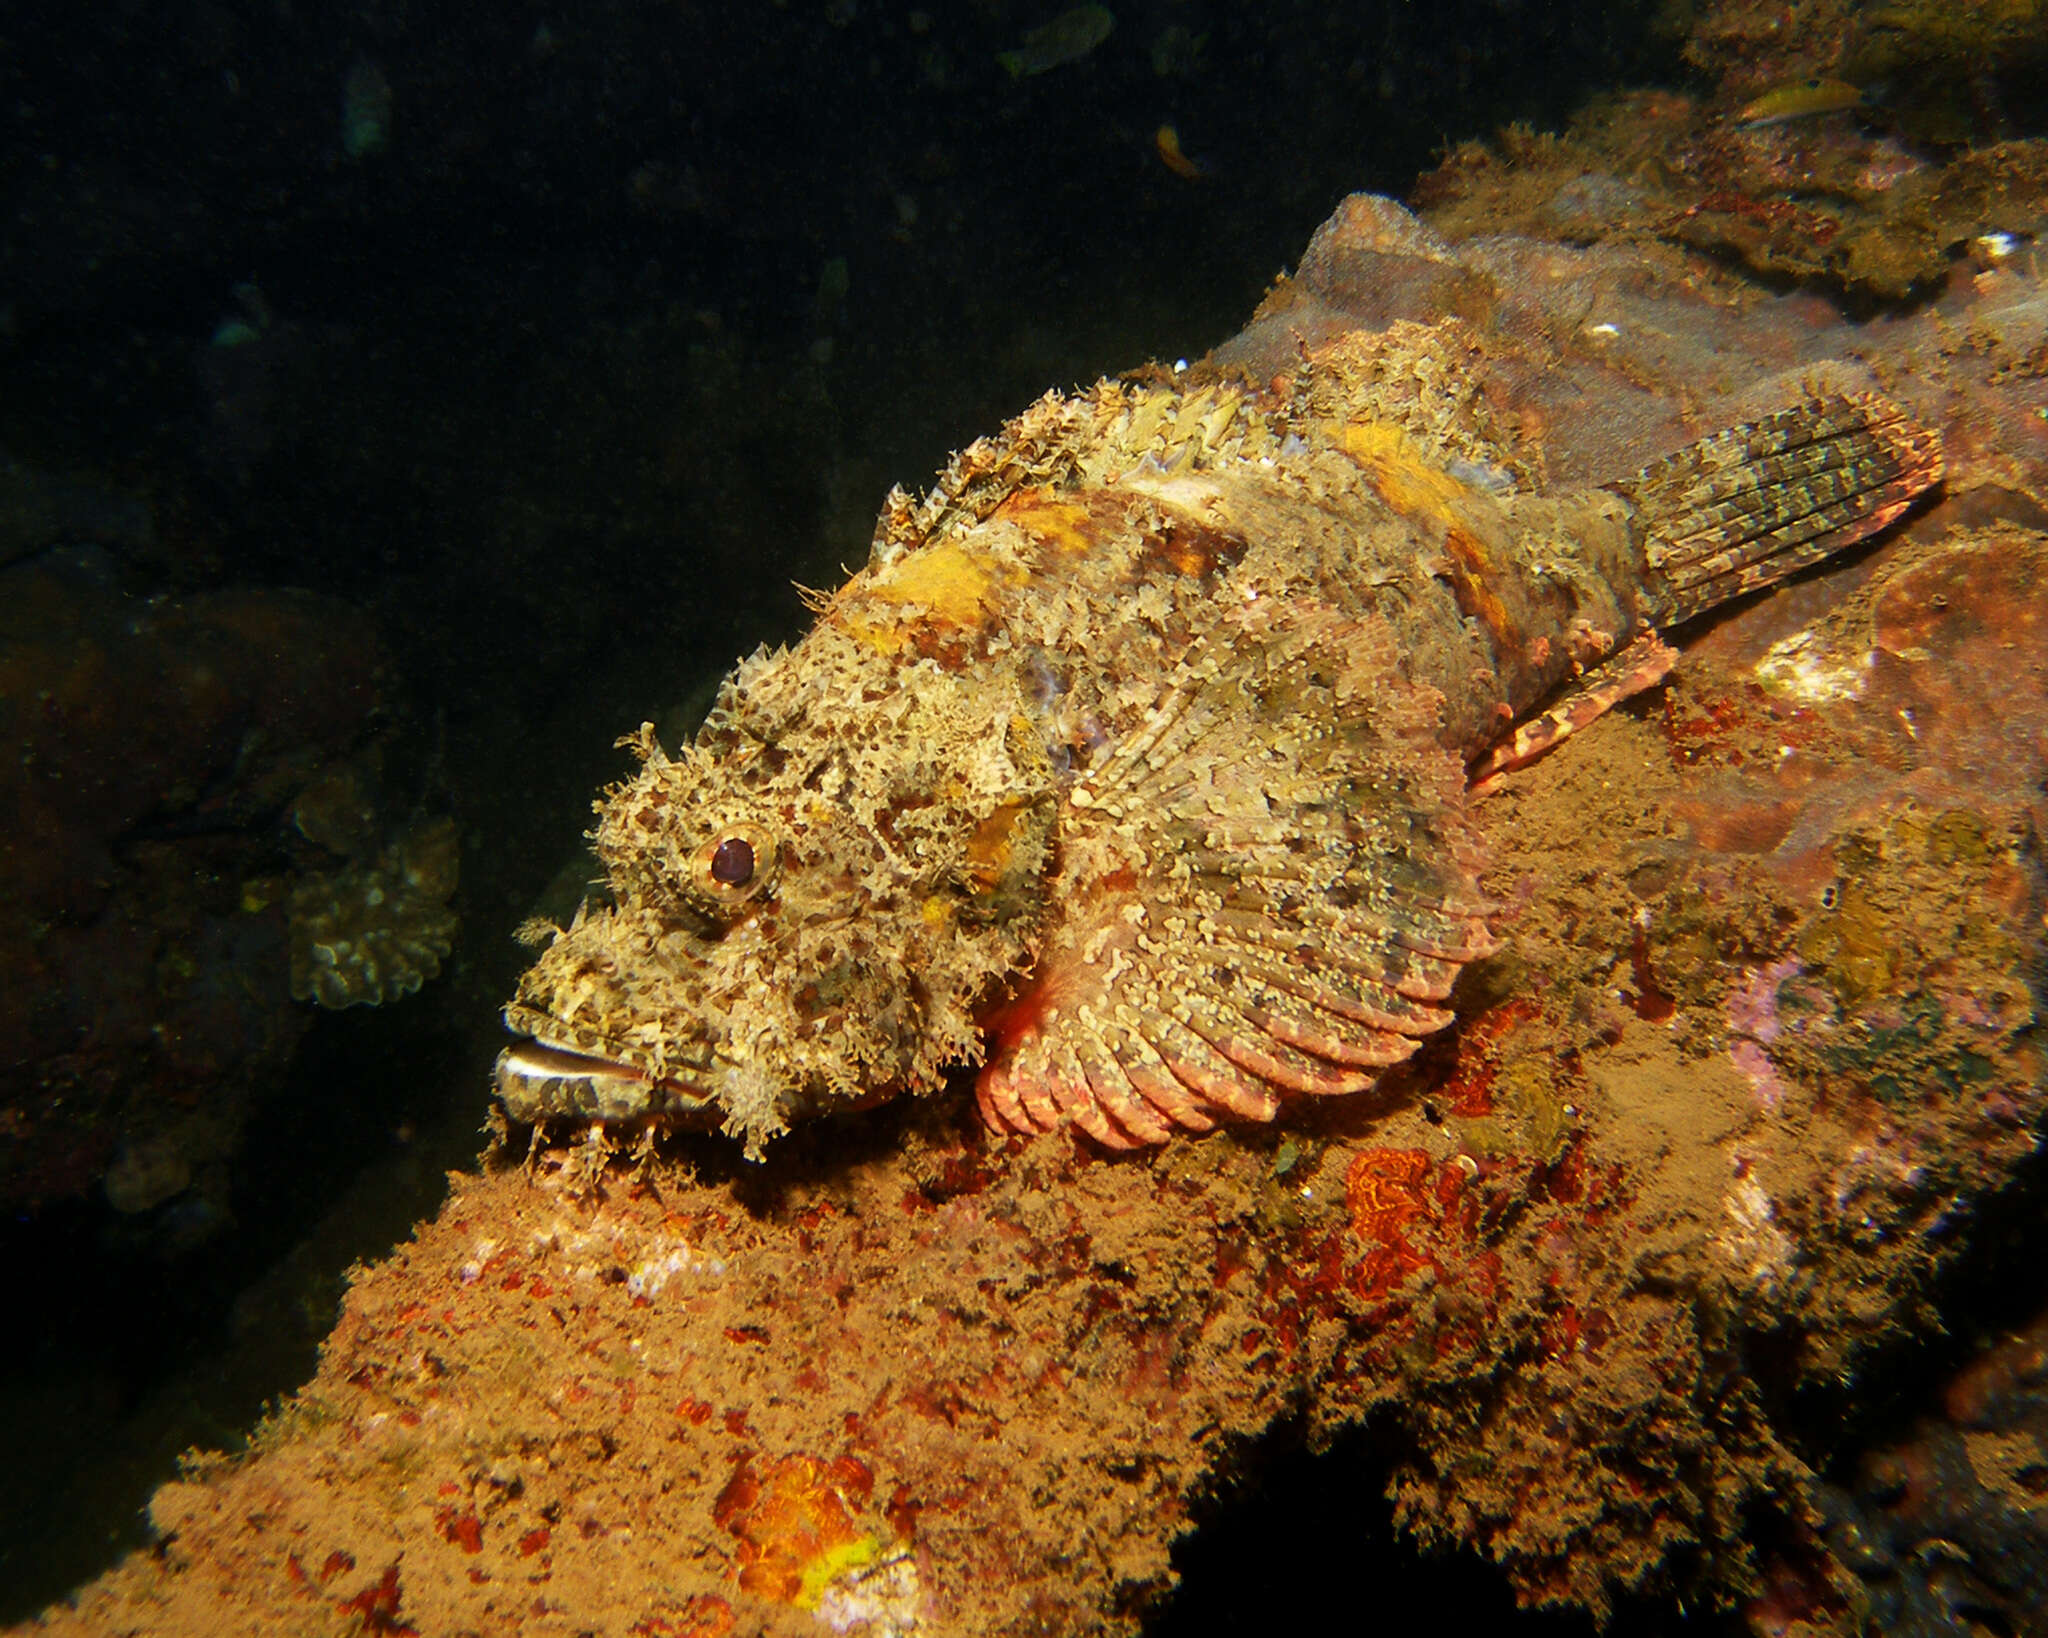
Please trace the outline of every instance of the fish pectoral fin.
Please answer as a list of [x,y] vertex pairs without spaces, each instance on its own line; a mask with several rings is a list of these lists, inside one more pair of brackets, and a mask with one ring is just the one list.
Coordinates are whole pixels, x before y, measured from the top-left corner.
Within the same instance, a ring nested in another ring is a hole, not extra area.
[[1657,633],[1646,632],[1595,666],[1540,714],[1517,726],[1509,738],[1491,748],[1471,766],[1470,795],[1488,795],[1500,787],[1508,774],[1538,761],[1566,739],[1584,729],[1616,705],[1662,682],[1677,662],[1678,654]]
[[983,1115],[998,1129],[1043,1133],[1069,1121],[1116,1149],[1161,1142],[1176,1129],[1205,1131],[1223,1116],[1270,1121],[1290,1096],[1359,1092],[1453,1018],[1443,1004],[1462,965],[1493,950],[1460,765],[1436,740],[1437,699],[1401,678],[1387,628],[1317,606],[1249,616],[1204,641],[1170,677],[1152,714],[1076,788],[1051,901],[1057,915],[1028,988],[990,1019],[991,1051],[978,1088]]

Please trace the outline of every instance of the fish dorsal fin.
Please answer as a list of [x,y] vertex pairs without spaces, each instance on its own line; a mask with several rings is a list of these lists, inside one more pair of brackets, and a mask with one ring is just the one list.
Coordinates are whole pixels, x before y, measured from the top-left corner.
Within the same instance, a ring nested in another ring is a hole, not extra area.
[[1460,763],[1437,742],[1437,696],[1401,677],[1391,630],[1319,605],[1252,606],[1202,642],[1168,677],[1152,713],[1070,791],[1050,901],[1057,909],[1027,987],[987,1018],[992,1052],[978,1083],[983,1113],[999,1129],[1046,1132],[1067,1119],[1114,1148],[1164,1141],[1174,1127],[1206,1131],[1222,1113],[1268,1121],[1289,1095],[1357,1092],[1452,1019],[1443,1003],[1462,964],[1492,950]]

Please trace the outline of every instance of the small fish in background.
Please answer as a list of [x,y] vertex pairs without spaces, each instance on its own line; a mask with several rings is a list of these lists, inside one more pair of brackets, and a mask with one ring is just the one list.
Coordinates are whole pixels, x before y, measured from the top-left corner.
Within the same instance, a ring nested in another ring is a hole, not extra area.
[[196,430],[199,458],[217,480],[243,486],[275,446],[277,429],[274,420],[283,369],[302,338],[297,325],[280,324],[263,291],[251,280],[233,286],[233,307],[217,321],[209,340],[196,351],[195,370],[203,415]]
[[1734,122],[1738,128],[1750,129],[1852,110],[1864,105],[1866,98],[1864,90],[1843,80],[1818,76],[1782,84],[1765,92],[1738,111]]
[[1085,57],[1110,36],[1116,23],[1113,14],[1102,5],[1084,5],[1068,10],[1056,18],[1027,32],[1018,47],[998,53],[997,60],[1013,79],[1034,76]]
[[393,88],[382,69],[367,57],[357,57],[344,82],[342,105],[342,147],[350,160],[361,160],[382,151],[388,141],[394,100]]
[[1182,25],[1176,24],[1165,28],[1153,41],[1149,54],[1154,74],[1162,78],[1196,79],[1200,73],[1209,36],[1206,32],[1198,35]]
[[1171,123],[1163,123],[1154,132],[1154,146],[1159,158],[1175,175],[1190,181],[1200,180],[1206,173],[1206,168],[1184,151],[1176,126]]

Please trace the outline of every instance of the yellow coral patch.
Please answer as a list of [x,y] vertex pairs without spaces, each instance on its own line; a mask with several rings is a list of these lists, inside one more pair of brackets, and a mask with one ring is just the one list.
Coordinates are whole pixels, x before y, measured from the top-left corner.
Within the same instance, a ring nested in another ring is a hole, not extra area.
[[779,1602],[815,1609],[835,1580],[877,1559],[883,1544],[858,1529],[852,1513],[868,1500],[873,1474],[854,1457],[842,1457],[830,1463],[807,1454],[788,1455],[759,1473],[744,1461],[714,1503],[713,1518],[738,1539],[739,1583],[744,1590]]
[[798,1607],[808,1610],[816,1609],[833,1583],[852,1571],[873,1563],[881,1553],[881,1544],[871,1537],[863,1536],[852,1540],[831,1544],[805,1563],[802,1570],[800,1589],[793,1601]]

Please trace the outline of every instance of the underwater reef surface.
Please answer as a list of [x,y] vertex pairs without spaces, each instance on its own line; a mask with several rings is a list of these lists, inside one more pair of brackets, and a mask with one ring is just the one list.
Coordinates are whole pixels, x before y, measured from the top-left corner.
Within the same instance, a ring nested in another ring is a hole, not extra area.
[[397,673],[369,619],[331,598],[283,590],[216,590],[179,598],[138,596],[121,584],[121,564],[94,540],[79,541],[76,502],[64,508],[6,507],[14,538],[38,548],[0,567],[0,732],[11,750],[0,773],[0,905],[0,995],[12,1071],[0,1096],[0,1206],[22,1214],[97,1188],[111,1207],[166,1250],[205,1239],[227,1219],[230,1164],[253,1110],[279,1086],[309,1019],[293,997],[339,1006],[407,993],[436,970],[452,926],[453,826],[439,820],[439,853],[417,841],[400,862],[382,856],[381,769],[398,735]]
[[2048,1313],[2040,1313],[1983,1348],[1942,1385],[1937,1398],[1898,1441],[1865,1451],[1839,1483],[1822,1485],[1818,1495],[1829,1546],[1839,1562],[1855,1570],[1872,1629],[1909,1638],[1973,1630],[2038,1631],[2044,1618],[2041,1591],[2048,1583],[2048,1521],[2039,1502],[2048,1489]]
[[1869,1597],[1783,1406],[1872,1370],[1938,1332],[1942,1278],[2034,1154],[2045,1099],[2038,1030],[2048,897],[2038,842],[2048,806],[2048,300],[2031,248],[1957,269],[1916,312],[1853,327],[1817,295],[1769,295],[1685,246],[1482,237],[1454,246],[1384,199],[1347,200],[1217,365],[1268,376],[1342,330],[1427,326],[1444,378],[1419,384],[1512,430],[1522,472],[1545,487],[1602,479],[1806,391],[1878,389],[1943,435],[1946,492],[1877,547],[1680,633],[1677,670],[1476,805],[1503,945],[1460,986],[1457,1023],[1376,1093],[1115,1159],[1079,1139],[993,1140],[961,1096],[901,1104],[792,1135],[758,1168],[714,1137],[625,1152],[599,1130],[507,1146],[389,1259],[358,1272],[317,1373],[239,1458],[197,1458],[151,1509],[160,1538],[41,1620],[45,1632],[223,1632],[296,1625],[370,1631],[958,1634],[1133,1630],[1172,1588],[1171,1550],[1276,1426],[1326,1441],[1370,1418],[1406,1443],[1392,1482],[1398,1517],[1423,1543],[1480,1548],[1527,1600],[1605,1608],[1626,1588],[1751,1604],[1760,1621],[1851,1631]]
[[1578,243],[1664,241],[1693,245],[1775,281],[1838,290],[1865,309],[1933,291],[1945,280],[1958,249],[1992,262],[2048,229],[2048,145],[2038,125],[2048,78],[2048,33],[2040,0],[1978,5],[1861,5],[1852,0],[1808,0],[1793,9],[1746,0],[1705,0],[1689,12],[1683,55],[1714,82],[1711,88],[1641,88],[1600,94],[1578,109],[1561,134],[1510,123],[1489,141],[1462,141],[1413,190],[1433,226],[1455,238],[1517,228]]

